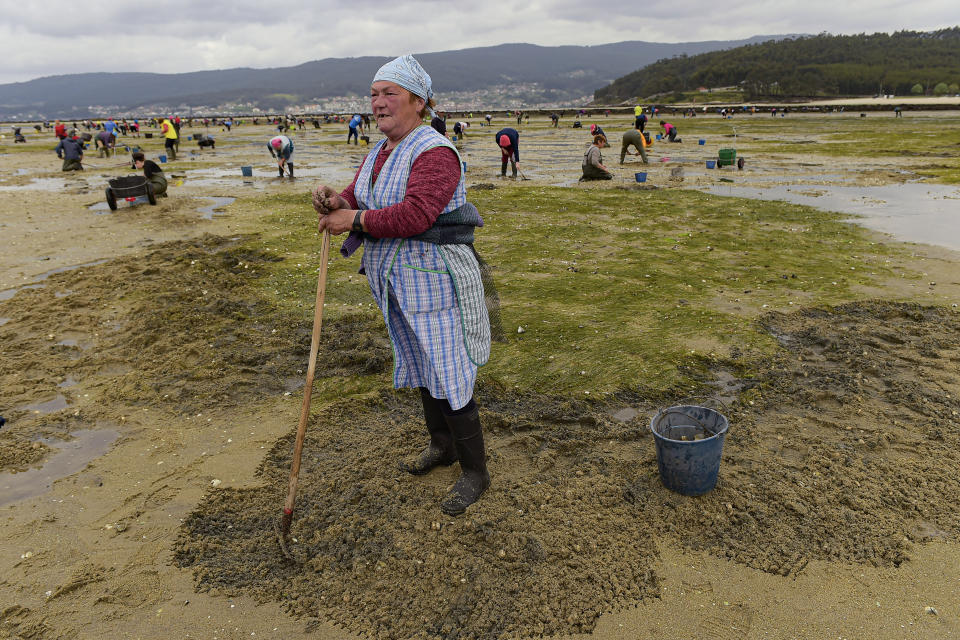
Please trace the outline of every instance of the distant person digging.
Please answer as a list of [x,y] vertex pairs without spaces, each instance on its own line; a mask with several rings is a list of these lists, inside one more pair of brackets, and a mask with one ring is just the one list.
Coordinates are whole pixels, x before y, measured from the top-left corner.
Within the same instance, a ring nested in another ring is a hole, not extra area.
[[582,170],[583,174],[579,181],[611,180],[613,176],[603,164],[600,150],[605,143],[605,138],[601,135],[597,135],[585,153],[582,164]]
[[637,150],[633,155],[640,155],[644,164],[648,164],[648,159],[646,151],[647,147],[651,145],[649,138],[649,134],[643,132],[636,128],[628,131],[623,136],[620,154],[620,164],[623,164],[625,156],[628,152],[631,145]]
[[362,115],[354,114],[348,124],[348,134],[347,145],[353,137],[355,146],[359,144],[359,133],[363,133],[364,128]]
[[98,151],[98,157],[109,157],[114,149],[115,143],[115,137],[111,131],[105,129],[100,131],[94,139],[96,147]]
[[286,165],[289,173],[289,177],[293,178],[293,165],[290,161],[294,150],[294,144],[287,136],[279,135],[271,139],[267,146],[272,156],[277,159],[278,165],[279,177],[284,177],[284,166]]
[[461,138],[465,137],[467,128],[470,126],[469,122],[463,121],[459,121],[454,124],[453,131],[454,135]]
[[590,124],[590,132],[591,136],[602,136],[604,140],[603,141],[603,147],[609,146],[604,130],[600,126],[595,124]]
[[200,149],[209,148],[215,151],[215,139],[211,136],[207,134],[195,134],[194,136]]
[[165,149],[168,156],[171,161],[176,160],[176,150],[179,140],[179,136],[173,122],[172,122],[170,118],[165,118],[161,124],[161,130],[165,139]]
[[664,134],[667,138],[669,142],[674,143],[681,143],[682,139],[678,137],[678,131],[676,127],[672,124],[661,120],[659,123],[664,130]]
[[83,147],[82,143],[77,139],[73,137],[66,137],[61,139],[56,148],[57,157],[63,159],[62,171],[82,171]]
[[510,161],[513,179],[517,177],[519,158],[519,133],[514,129],[509,127],[499,130],[495,136],[495,140],[500,148],[501,152],[501,177],[505,177],[507,165]]
[[133,169],[142,170],[146,179],[153,186],[153,192],[155,197],[168,197],[167,192],[167,181],[161,168],[154,161],[145,159],[145,154],[141,152],[132,153]]

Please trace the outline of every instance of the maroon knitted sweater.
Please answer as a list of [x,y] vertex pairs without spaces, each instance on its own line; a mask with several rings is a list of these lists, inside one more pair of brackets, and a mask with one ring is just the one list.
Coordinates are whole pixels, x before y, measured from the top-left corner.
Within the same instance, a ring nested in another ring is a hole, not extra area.
[[[456,154],[448,147],[436,147],[420,154],[412,164],[405,196],[402,202],[382,209],[368,210],[364,217],[364,225],[371,236],[378,238],[401,238],[419,235],[431,228],[440,214],[453,197],[460,178],[460,166]],[[351,208],[359,208],[354,193],[359,169],[351,183],[340,195],[349,203]],[[384,146],[377,155],[373,169],[374,182],[391,152]]]

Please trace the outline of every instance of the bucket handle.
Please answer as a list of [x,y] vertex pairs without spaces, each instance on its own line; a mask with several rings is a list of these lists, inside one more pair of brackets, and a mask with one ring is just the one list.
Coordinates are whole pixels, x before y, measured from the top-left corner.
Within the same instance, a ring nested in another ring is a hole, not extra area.
[[[658,413],[663,415],[674,414],[679,414],[697,423],[697,425],[712,436],[717,435],[717,432],[707,427],[698,419],[684,412],[676,410],[671,410],[667,408],[660,408]],[[702,395],[689,395],[680,399],[681,403],[688,400],[705,400],[717,403],[723,407],[725,411],[729,414],[730,410],[728,405],[720,399]]]
[[705,400],[709,402],[713,402],[718,404],[722,406],[725,411],[729,414],[730,413],[730,409],[728,405],[720,399],[709,396],[701,395],[692,395],[688,396],[685,396],[679,400],[682,402],[688,400]]
[[667,415],[674,414],[681,415],[690,420],[697,423],[697,425],[712,437],[716,435],[716,432],[706,426],[698,419],[682,411],[670,408],[666,409],[661,409],[657,415]]

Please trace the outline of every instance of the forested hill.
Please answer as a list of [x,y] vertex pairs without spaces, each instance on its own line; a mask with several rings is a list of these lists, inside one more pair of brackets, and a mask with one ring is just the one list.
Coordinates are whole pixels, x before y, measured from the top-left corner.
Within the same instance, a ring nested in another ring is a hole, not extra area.
[[664,59],[633,72],[594,93],[596,104],[613,104],[656,95],[706,88],[740,86],[746,99],[851,96],[885,94],[908,95],[957,93],[960,80],[960,26],[933,32],[916,32],[904,31],[891,34],[836,36],[825,34],[748,45],[728,50]]

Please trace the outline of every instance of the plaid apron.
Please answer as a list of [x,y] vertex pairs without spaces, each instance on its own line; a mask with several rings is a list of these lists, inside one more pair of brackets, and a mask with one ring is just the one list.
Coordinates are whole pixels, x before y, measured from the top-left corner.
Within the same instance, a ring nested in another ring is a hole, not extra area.
[[[374,239],[368,235],[364,239],[363,264],[372,293],[381,310],[393,345],[395,388],[426,386],[433,397],[446,399],[454,410],[461,408],[472,398],[478,367],[486,363],[490,350],[490,331],[479,266],[470,247],[466,245],[439,245],[418,240],[399,238]],[[441,145],[456,151],[452,144],[430,127],[421,126],[407,135],[391,153],[374,184],[372,173],[375,160],[386,139],[380,141],[368,154],[358,176],[354,193],[360,208],[380,209],[402,202],[412,163],[420,153]],[[456,191],[441,215],[456,209],[467,202],[462,171]]]

